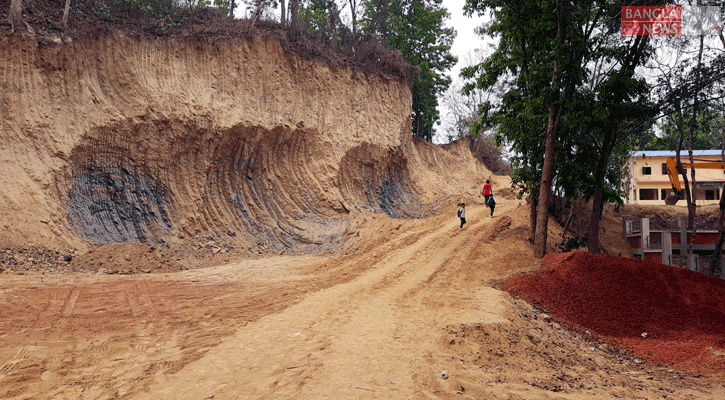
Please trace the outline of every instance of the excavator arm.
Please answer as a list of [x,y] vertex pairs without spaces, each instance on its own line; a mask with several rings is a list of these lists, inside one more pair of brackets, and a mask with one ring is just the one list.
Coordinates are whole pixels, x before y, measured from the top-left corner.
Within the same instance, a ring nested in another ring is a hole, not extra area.
[[[665,198],[665,204],[670,205],[675,205],[680,200],[684,198],[683,192],[679,177],[681,171],[678,171],[676,161],[674,157],[669,157],[666,162],[667,172],[674,194],[670,195]],[[694,159],[695,163],[682,163],[682,168],[690,168],[694,165],[695,169],[725,169],[725,165],[721,162],[704,159]]]

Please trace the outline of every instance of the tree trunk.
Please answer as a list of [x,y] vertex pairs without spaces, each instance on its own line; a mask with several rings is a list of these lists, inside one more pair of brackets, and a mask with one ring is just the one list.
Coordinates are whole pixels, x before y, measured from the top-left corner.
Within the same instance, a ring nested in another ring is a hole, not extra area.
[[544,163],[542,169],[542,175],[540,187],[537,214],[536,232],[534,244],[534,257],[541,258],[546,254],[546,248],[548,232],[548,220],[549,214],[548,209],[551,193],[554,158],[556,135],[559,119],[563,106],[559,104],[557,116],[554,115],[555,109],[555,98],[550,101],[549,122],[547,128]]
[[297,19],[298,21],[297,15],[299,11],[299,0],[290,0],[290,15],[289,15],[291,30],[296,33],[297,27]]
[[560,245],[564,246],[566,243],[565,237],[568,232],[569,227],[574,215],[574,212],[575,208],[574,204],[570,199],[567,203],[569,207],[569,215],[565,224],[564,229],[562,235],[562,244]]
[[[721,191],[721,195],[719,203],[719,209],[718,228],[719,232],[714,255],[710,267],[710,273],[713,274],[717,268],[719,261],[722,256],[723,244],[725,241],[725,190],[717,189]],[[721,158],[723,163],[725,164],[725,114],[724,116],[722,130],[722,134],[723,142],[721,152]],[[723,36],[722,31],[719,31],[719,37],[725,49],[725,39]],[[720,189],[725,189],[725,185],[724,187]]]
[[[351,11],[352,27],[353,34],[353,38],[357,38],[357,28],[356,7],[356,0],[349,0],[350,7]],[[355,43],[354,39],[352,43]]]
[[[546,248],[548,232],[548,205],[551,192],[557,127],[562,108],[562,104],[558,104],[560,100],[560,91],[558,79],[557,66],[555,61],[552,80],[553,92],[550,101],[546,138],[544,159],[539,194],[537,214],[536,232],[534,242],[534,257],[541,258],[546,254]],[[560,0],[558,14],[557,41],[561,42],[562,38],[562,27],[563,11],[561,2]],[[558,113],[554,114],[558,105]]]
[[598,254],[600,249],[599,244],[599,229],[603,206],[603,183],[604,173],[606,169],[606,164],[603,166],[598,166],[595,175],[595,185],[593,197],[593,203],[588,233],[587,238],[588,252],[592,254]]
[[25,26],[25,23],[22,16],[22,0],[11,0],[10,9],[9,8],[8,18],[13,30],[23,30]]
[[604,204],[603,197],[603,192],[604,180],[607,168],[608,161],[615,146],[615,142],[618,135],[619,124],[612,123],[606,131],[599,158],[597,162],[595,173],[595,187],[593,197],[593,203],[587,239],[588,247],[588,252],[592,254],[598,254],[600,250],[599,232],[600,222]]
[[280,4],[281,16],[280,22],[283,26],[284,25],[286,24],[285,11],[285,0],[280,0]]
[[704,44],[704,35],[700,35],[700,42],[697,69],[696,69],[694,101],[693,106],[693,113],[690,128],[690,133],[688,143],[688,150],[691,170],[692,188],[691,196],[688,196],[688,223],[692,229],[692,234],[688,246],[688,262],[690,254],[693,254],[697,228],[695,223],[696,215],[696,188],[695,163],[692,150],[692,144],[697,124],[697,116],[699,109],[699,88],[700,80],[701,62]]
[[[719,263],[719,260],[722,256],[723,244],[725,241],[725,190],[717,189],[721,191],[721,195],[719,203],[718,231],[719,230],[714,256],[710,266],[710,272],[714,273]],[[725,116],[724,114],[722,129],[723,145],[722,143],[721,156],[722,161],[725,165]],[[725,40],[721,34],[720,36],[723,41],[723,45],[725,48]],[[725,189],[724,185],[721,189]]]
[[538,187],[535,186],[530,188],[530,198],[529,196],[530,204],[530,236],[529,241],[533,244],[535,240],[536,228],[537,216],[538,194]]
[[235,17],[235,15],[234,13],[237,6],[237,5],[235,0],[232,0],[230,1],[229,16],[233,18]]
[[62,18],[62,24],[64,28],[67,27],[67,23],[69,10],[70,6],[70,0],[66,0]]

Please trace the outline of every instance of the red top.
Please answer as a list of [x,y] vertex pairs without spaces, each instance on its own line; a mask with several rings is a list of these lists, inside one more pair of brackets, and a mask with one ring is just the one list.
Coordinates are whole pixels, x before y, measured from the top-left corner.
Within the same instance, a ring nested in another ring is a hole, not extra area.
[[484,195],[490,195],[491,193],[491,189],[492,189],[491,185],[487,183],[488,184],[485,184],[483,188],[484,190]]

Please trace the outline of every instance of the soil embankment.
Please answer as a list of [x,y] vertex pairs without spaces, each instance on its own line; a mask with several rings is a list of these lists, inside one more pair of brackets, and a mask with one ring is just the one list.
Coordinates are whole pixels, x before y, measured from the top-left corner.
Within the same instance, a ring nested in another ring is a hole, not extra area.
[[417,182],[422,169],[409,134],[410,90],[399,82],[357,74],[289,56],[275,40],[221,42],[210,45],[170,40],[135,41],[118,34],[47,46],[7,36],[0,37],[1,139],[3,143],[0,180],[0,218],[4,242],[50,241],[57,247],[86,249],[85,243],[141,242],[164,247],[195,245],[201,247],[212,241],[214,247],[303,252],[327,250],[339,246],[350,225],[349,212],[385,212],[394,217],[416,216],[426,212],[416,205],[433,201],[423,195],[430,190]]

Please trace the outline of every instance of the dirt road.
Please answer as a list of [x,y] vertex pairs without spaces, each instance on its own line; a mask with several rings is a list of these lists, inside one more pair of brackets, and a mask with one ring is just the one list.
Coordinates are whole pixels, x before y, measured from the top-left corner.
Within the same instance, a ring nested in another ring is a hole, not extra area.
[[0,298],[0,399],[345,399],[464,398],[487,399],[587,399],[591,398],[722,399],[725,392],[714,377],[698,377],[632,360],[616,351],[566,331],[545,314],[492,287],[495,282],[517,271],[535,268],[522,226],[527,217],[516,201],[500,204],[497,218],[490,218],[482,205],[469,205],[467,230],[459,231],[453,206],[441,215],[421,220],[391,220],[386,217],[369,218],[367,227],[377,233],[361,239],[360,250],[340,257],[310,256],[279,256],[169,274],[124,276],[100,274],[64,274],[3,275]]

